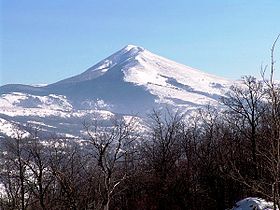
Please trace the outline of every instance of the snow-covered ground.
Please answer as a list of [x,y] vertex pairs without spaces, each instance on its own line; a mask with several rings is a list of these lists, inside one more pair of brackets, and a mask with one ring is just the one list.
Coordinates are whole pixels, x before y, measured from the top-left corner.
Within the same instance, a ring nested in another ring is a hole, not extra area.
[[[252,197],[248,197],[236,203],[235,207],[230,210],[273,210],[273,203],[260,198]],[[278,210],[278,208],[276,209]]]
[[[18,126],[17,127],[17,123],[3,119],[0,118],[0,138],[5,136],[3,136],[3,134],[7,135],[7,136],[19,138],[24,138],[28,136],[29,136],[29,132],[26,131]],[[2,132],[2,136],[1,134]]]

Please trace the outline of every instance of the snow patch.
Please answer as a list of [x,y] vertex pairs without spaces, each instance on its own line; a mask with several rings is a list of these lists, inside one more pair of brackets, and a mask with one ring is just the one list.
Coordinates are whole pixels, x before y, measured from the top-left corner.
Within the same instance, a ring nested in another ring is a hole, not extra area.
[[[273,203],[260,198],[254,197],[248,197],[236,203],[235,207],[230,210],[273,210]],[[278,208],[276,209],[278,210]]]

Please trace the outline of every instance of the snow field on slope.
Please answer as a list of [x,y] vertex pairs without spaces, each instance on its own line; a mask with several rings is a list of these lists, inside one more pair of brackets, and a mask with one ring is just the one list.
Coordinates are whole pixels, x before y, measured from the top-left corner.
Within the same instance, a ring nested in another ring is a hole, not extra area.
[[[144,86],[154,95],[158,96],[160,98],[160,102],[167,103],[172,103],[168,98],[173,98],[178,99],[200,105],[205,105],[217,102],[209,96],[214,95],[224,95],[226,91],[230,86],[232,82],[219,77],[208,74],[172,61],[156,55],[144,49],[135,56],[136,61],[132,67],[130,63],[123,68],[124,77],[124,81]],[[204,95],[200,93],[205,93]]]
[[0,107],[3,108],[14,108],[15,106],[19,106],[27,108],[36,108],[34,107],[56,110],[72,110],[72,106],[65,96],[59,95],[51,94],[47,96],[36,96],[34,95],[17,92],[13,92],[13,93],[6,94],[2,94],[0,98]]

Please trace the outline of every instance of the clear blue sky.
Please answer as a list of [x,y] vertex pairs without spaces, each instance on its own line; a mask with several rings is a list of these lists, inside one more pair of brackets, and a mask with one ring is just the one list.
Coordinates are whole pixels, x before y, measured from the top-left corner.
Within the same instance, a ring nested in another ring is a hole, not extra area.
[[[280,31],[280,0],[155,0],[43,0],[1,0],[1,26],[0,85],[11,83],[23,83],[27,84],[50,83],[81,73],[94,64],[128,44],[139,45],[155,53],[204,71],[231,79],[238,79],[243,75],[259,75],[260,65],[269,62],[269,52],[272,42]],[[280,57],[279,52],[277,56],[280,64]]]

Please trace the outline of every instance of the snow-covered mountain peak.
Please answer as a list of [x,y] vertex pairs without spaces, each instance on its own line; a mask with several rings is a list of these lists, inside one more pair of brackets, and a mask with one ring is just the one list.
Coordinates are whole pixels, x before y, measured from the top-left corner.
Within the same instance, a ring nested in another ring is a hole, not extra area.
[[54,84],[66,84],[73,83],[95,79],[103,75],[109,70],[113,68],[118,65],[118,66],[123,65],[128,63],[132,64],[136,57],[140,54],[147,50],[143,48],[138,46],[132,45],[128,45],[123,48],[110,56],[101,61],[95,65],[91,67],[84,72],[76,76],[60,81]]
[[69,85],[82,86],[86,87],[87,91],[92,90],[92,94],[97,94],[101,98],[108,95],[107,91],[117,91],[125,93],[126,97],[132,96],[136,94],[133,90],[134,87],[139,87],[139,92],[151,94],[154,97],[158,98],[157,103],[178,104],[186,104],[182,101],[198,105],[204,105],[212,102],[216,103],[218,98],[227,90],[232,83],[228,80],[214,75],[209,74],[173,61],[157,55],[141,47],[132,45],[128,45],[90,68],[81,74],[64,80],[57,83],[55,85],[67,84],[67,90]]
[[124,51],[128,51],[141,52],[145,50],[143,47],[138,46],[129,44],[130,45],[126,45],[123,49]]

